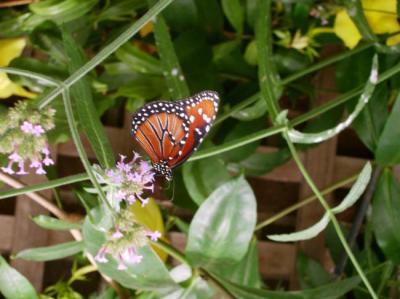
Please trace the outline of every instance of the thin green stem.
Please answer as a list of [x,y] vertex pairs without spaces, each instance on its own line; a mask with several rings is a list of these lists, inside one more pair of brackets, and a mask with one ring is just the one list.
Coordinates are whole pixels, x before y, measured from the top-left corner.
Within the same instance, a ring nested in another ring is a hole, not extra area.
[[188,161],[193,161],[203,159],[212,156],[220,154],[245,145],[267,137],[283,132],[287,128],[284,126],[275,126],[270,128],[261,130],[258,132],[254,133],[242,138],[239,138],[233,141],[224,143],[224,144],[200,151],[189,159]]
[[88,73],[101,63],[110,55],[114,52],[123,44],[128,41],[133,36],[147,23],[159,14],[164,8],[170,4],[174,0],[161,0],[147,11],[144,15],[113,41],[96,54],[93,58],[82,66],[74,73],[68,78],[64,81],[63,85],[56,88],[45,97],[38,103],[38,108],[42,108],[49,104],[52,101],[66,89],[70,87]]
[[295,162],[307,183],[322,205],[326,211],[333,225],[338,237],[342,244],[346,252],[353,264],[356,270],[370,293],[371,297],[375,299],[378,298],[375,292],[369,282],[364,272],[353,254],[352,250],[349,246],[338,222],[335,216],[332,212],[328,204],[321,193],[316,186],[312,179],[309,175],[302,162],[299,156],[295,147],[291,141],[286,130],[283,134],[287,142],[290,151]]
[[371,43],[367,43],[365,44],[360,46],[352,50],[341,53],[317,63],[305,69],[287,77],[281,80],[281,85],[286,85],[296,80],[309,74],[324,68],[330,65],[356,54],[365,50],[373,46],[373,44]]
[[[317,199],[317,195],[313,195],[309,197],[308,197],[293,205],[285,209],[271,217],[265,220],[260,223],[255,227],[255,231],[259,230],[269,225],[278,220],[295,211],[300,208],[305,206]],[[358,175],[358,174],[352,176],[340,181],[329,187],[325,189],[320,191],[321,194],[324,195],[328,194],[337,189],[345,186],[353,182],[357,179]]]
[[151,242],[151,244],[156,246],[174,258],[178,261],[179,261],[190,266],[190,265],[189,261],[185,258],[184,254],[183,254],[177,249],[164,241],[160,239],[156,242]]
[[96,189],[101,200],[107,205],[111,212],[114,212],[103,191],[101,187],[94,174],[80,138],[78,130],[74,116],[70,97],[68,88],[64,88],[62,91],[65,110],[67,119],[70,129],[72,138],[75,144],[78,153],[82,163],[87,173],[90,180]]
[[71,184],[78,182],[84,181],[89,179],[88,175],[85,173],[81,173],[83,174],[79,174],[65,177],[53,180],[43,183],[33,185],[21,188],[5,191],[0,193],[0,199],[3,199],[27,193],[40,191],[52,188],[60,187],[61,186]]
[[23,70],[11,67],[0,67],[0,72],[5,72],[11,74],[18,75],[34,79],[53,86],[60,86],[60,81],[54,79],[48,76],[41,74],[25,70]]

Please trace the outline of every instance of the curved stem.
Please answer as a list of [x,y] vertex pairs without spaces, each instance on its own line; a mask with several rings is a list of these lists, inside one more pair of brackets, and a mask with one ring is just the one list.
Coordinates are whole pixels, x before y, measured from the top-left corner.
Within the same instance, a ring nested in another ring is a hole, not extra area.
[[72,138],[75,144],[78,154],[91,182],[97,190],[98,193],[101,200],[105,203],[112,213],[115,213],[107,199],[101,187],[94,174],[80,138],[73,112],[72,106],[69,94],[69,90],[66,88],[62,90],[63,96],[64,105],[66,113],[67,120],[70,128]]
[[[62,220],[68,220],[68,214],[67,214],[52,203],[48,199],[41,195],[35,192],[32,192],[24,194],[28,197],[47,210],[58,218]],[[23,188],[27,186],[11,177],[1,172],[0,173],[0,180],[11,187],[16,188]],[[110,284],[110,285],[118,294],[122,294],[122,290],[120,288],[117,283],[116,283],[110,278],[100,273],[106,282]],[[82,236],[80,230],[73,229],[69,231],[73,237],[77,241],[82,241]],[[93,256],[86,252],[86,255],[91,264],[97,267],[95,262]]]
[[42,183],[29,186],[26,186],[21,188],[17,188],[5,191],[0,193],[0,199],[3,199],[16,196],[27,193],[44,190],[61,186],[78,182],[84,181],[89,179],[88,175],[86,173],[82,173],[82,174],[73,175],[57,179]]
[[[317,199],[317,195],[313,195],[309,197],[308,197],[289,207],[267,219],[258,224],[255,228],[255,231],[259,230],[267,226],[289,214],[295,211],[300,208],[305,206]],[[345,186],[353,182],[357,179],[358,175],[358,174],[352,176],[340,181],[329,187],[325,189],[320,191],[322,195],[324,195],[328,194],[337,189]]]
[[11,67],[0,67],[0,72],[6,72],[6,73],[18,75],[34,79],[48,84],[54,86],[61,86],[60,81],[54,79],[48,76],[34,72],[19,69]]
[[348,244],[339,224],[335,216],[331,210],[328,204],[318,189],[302,163],[300,158],[295,147],[291,141],[286,130],[283,134],[287,142],[290,151],[295,162],[307,183],[322,205],[326,211],[333,225],[337,235],[351,261],[371,295],[373,299],[378,299],[378,298],[375,292],[365,274],[355,257],[351,249]]
[[114,52],[123,44],[128,41],[133,36],[148,22],[159,14],[164,8],[170,4],[174,0],[160,0],[151,8],[138,20],[126,30],[121,34],[113,41],[96,54],[92,59],[82,66],[73,74],[64,81],[62,85],[56,88],[49,94],[38,103],[38,107],[42,108],[46,106],[65,90],[70,87],[84,76],[91,71],[98,65],[102,62],[110,55]]

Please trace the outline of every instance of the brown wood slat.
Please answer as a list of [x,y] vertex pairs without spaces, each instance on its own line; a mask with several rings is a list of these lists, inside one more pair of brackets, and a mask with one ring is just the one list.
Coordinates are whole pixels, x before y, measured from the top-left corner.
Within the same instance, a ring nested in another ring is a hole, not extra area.
[[6,252],[10,251],[13,238],[14,225],[15,221],[15,217],[10,215],[0,215],[0,252]]

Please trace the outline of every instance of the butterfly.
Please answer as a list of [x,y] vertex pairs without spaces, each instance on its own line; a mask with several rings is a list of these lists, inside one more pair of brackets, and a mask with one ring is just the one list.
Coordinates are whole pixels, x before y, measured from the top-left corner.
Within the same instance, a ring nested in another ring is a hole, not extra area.
[[132,120],[132,135],[150,158],[153,164],[153,168],[157,174],[162,176],[168,181],[172,180],[172,169],[180,165],[187,160],[190,156],[199,146],[207,134],[209,132],[218,112],[219,98],[218,93],[211,91],[203,91],[199,93],[187,98],[173,102],[159,101],[151,102],[145,105],[134,114]]

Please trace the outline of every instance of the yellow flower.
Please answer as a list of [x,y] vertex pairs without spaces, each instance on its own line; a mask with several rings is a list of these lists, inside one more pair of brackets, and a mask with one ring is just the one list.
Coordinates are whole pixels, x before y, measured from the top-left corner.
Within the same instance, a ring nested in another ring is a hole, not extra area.
[[[4,39],[0,40],[0,67],[4,67],[8,65],[10,61],[19,56],[20,56],[26,44],[25,38],[11,38],[9,39]],[[0,71],[0,99],[8,98],[12,95],[17,95],[22,97],[31,98],[35,97],[35,94],[28,91],[19,85],[12,82],[8,77],[6,73]]]
[[[400,31],[400,26],[397,20],[396,0],[386,0],[382,1],[372,0],[362,0],[362,5],[366,19],[372,31],[376,34],[388,34],[398,32]],[[342,9],[336,15],[334,26],[334,31],[337,36],[341,38],[347,47],[354,48],[358,43],[362,37],[356,26],[351,19],[346,10]],[[386,43],[389,47],[400,42],[400,35],[395,35],[388,38]]]
[[[131,210],[137,222],[143,225],[149,229],[153,231],[159,231],[162,235],[161,240],[167,241],[165,234],[165,230],[160,210],[158,206],[153,198],[149,198],[149,202],[144,206],[141,205],[139,201],[135,201],[131,206]],[[151,246],[159,256],[161,260],[165,261],[167,257],[167,254],[156,246]]]

